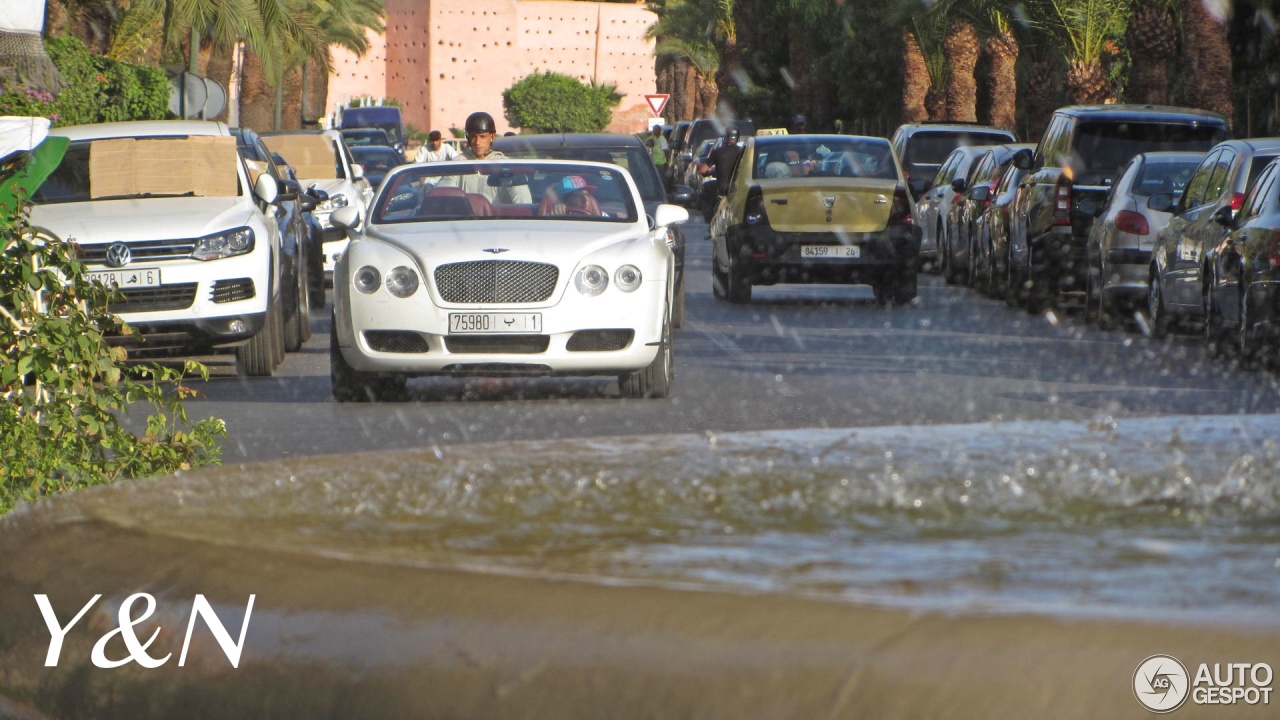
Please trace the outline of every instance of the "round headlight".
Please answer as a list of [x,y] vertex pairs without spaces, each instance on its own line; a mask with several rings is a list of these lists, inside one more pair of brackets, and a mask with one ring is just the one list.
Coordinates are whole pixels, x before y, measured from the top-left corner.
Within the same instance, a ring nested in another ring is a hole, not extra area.
[[364,266],[357,270],[353,278],[353,285],[359,291],[366,294],[371,294],[379,288],[381,281],[381,276],[378,270],[371,266]]
[[582,294],[590,296],[598,295],[604,291],[608,285],[609,275],[605,269],[597,265],[589,265],[582,268],[575,277],[575,286]]
[[386,276],[386,288],[394,297],[406,298],[412,295],[417,289],[419,285],[419,279],[417,274],[413,269],[403,266],[399,266],[392,269]]
[[342,194],[335,194],[331,199],[333,207],[338,208],[347,207],[349,203],[348,198]]
[[627,292],[631,292],[640,287],[642,276],[640,269],[633,265],[628,264],[621,267],[616,271],[614,278],[620,290]]

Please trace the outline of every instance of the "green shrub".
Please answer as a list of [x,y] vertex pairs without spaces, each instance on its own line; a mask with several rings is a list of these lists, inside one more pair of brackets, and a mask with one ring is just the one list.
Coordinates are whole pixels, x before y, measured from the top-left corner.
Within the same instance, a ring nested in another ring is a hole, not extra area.
[[163,119],[169,116],[168,105],[171,87],[163,70],[156,67],[134,65],[91,54],[80,41],[72,37],[57,37],[46,40],[46,49],[68,85],[54,96],[49,93],[22,88],[0,88],[0,114],[23,115],[49,117],[56,127],[92,123],[130,120]]
[[[90,280],[69,243],[31,232],[24,212],[0,214],[0,411],[0,514],[21,501],[32,501],[57,492],[124,479],[160,474],[218,462],[226,429],[221,420],[206,419],[191,425],[181,402],[195,393],[181,382],[190,373],[207,378],[207,368],[189,361],[181,371],[156,365],[125,366],[125,350],[106,344],[106,335],[127,330],[105,308],[112,291]],[[124,426],[131,412],[142,412],[148,406],[153,409],[140,436]]]
[[574,78],[557,73],[547,72],[527,76],[503,92],[503,105],[508,122],[526,132],[537,133],[560,132],[599,132],[605,129],[612,119],[612,108],[620,103],[621,97],[611,85],[583,84]]

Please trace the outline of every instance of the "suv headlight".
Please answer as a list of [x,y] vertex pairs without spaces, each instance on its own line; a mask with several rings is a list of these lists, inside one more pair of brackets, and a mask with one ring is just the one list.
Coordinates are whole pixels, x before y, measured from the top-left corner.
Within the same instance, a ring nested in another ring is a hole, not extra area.
[[588,296],[595,296],[600,294],[607,288],[609,280],[609,274],[603,267],[596,265],[587,265],[579,270],[575,277],[575,285],[579,292]]
[[255,238],[253,229],[246,227],[200,238],[197,241],[191,257],[197,260],[206,261],[246,254],[254,250]]

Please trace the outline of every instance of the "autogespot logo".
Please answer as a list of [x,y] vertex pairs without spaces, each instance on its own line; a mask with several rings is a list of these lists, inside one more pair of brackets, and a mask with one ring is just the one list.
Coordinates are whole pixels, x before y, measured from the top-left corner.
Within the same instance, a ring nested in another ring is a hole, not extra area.
[[1187,700],[1189,687],[1189,675],[1184,665],[1174,657],[1166,655],[1152,655],[1139,664],[1133,676],[1133,690],[1136,698],[1145,708],[1155,713],[1168,713],[1177,709]]

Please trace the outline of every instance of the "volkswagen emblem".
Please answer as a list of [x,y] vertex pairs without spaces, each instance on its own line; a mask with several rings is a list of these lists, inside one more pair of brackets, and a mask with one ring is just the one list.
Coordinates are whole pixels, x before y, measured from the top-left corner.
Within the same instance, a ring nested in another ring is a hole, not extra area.
[[827,210],[831,210],[834,206],[836,199],[834,196],[827,196],[823,198],[823,205]]
[[498,254],[503,253],[509,250],[505,248],[487,248],[482,251],[493,254]]
[[124,266],[131,262],[131,252],[127,244],[118,241],[110,245],[106,251],[105,262],[107,266],[119,268]]

